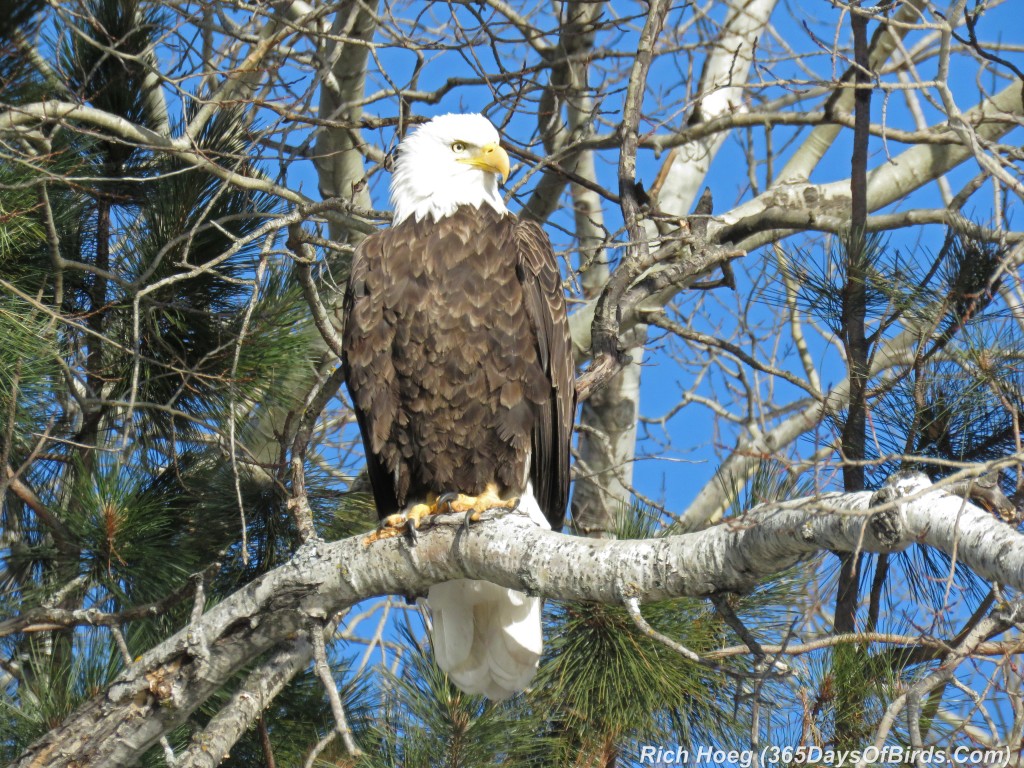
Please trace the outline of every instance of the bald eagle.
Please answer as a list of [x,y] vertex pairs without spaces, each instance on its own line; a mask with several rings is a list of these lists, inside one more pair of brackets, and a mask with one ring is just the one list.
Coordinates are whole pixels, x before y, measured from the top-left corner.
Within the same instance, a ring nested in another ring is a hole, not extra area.
[[[542,527],[562,528],[569,489],[569,457],[575,398],[570,339],[559,269],[549,240],[538,224],[517,218],[506,209],[498,187],[509,173],[509,160],[494,126],[480,114],[451,114],[434,118],[414,131],[399,146],[391,187],[393,226],[368,237],[356,248],[344,302],[342,365],[364,445],[368,472],[383,532],[416,525],[423,516],[453,509],[476,519],[486,508],[517,507]],[[459,580],[429,589],[435,659],[456,685],[466,692],[502,699],[529,686],[541,655],[541,600],[483,581]]]

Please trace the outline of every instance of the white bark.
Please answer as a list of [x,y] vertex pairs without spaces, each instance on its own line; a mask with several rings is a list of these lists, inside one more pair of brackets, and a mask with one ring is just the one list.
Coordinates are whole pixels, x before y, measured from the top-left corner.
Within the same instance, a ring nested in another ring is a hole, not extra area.
[[[821,125],[815,127],[788,161],[773,184],[790,183],[807,180],[812,172],[843,129],[842,125]],[[901,5],[893,20],[897,24],[880,26],[875,44],[869,53],[869,65],[872,70],[877,70],[886,62],[913,27],[911,25],[921,20],[921,9],[927,4],[925,0],[910,0]],[[849,115],[853,107],[855,89],[847,88],[837,93],[831,105],[831,113]]]
[[[591,536],[607,536],[613,533],[618,514],[631,501],[639,405],[641,367],[645,333],[638,329],[623,335],[624,346],[633,362],[622,370],[581,406],[574,486],[571,507],[573,523],[577,530]],[[593,190],[574,184],[571,189],[575,213],[576,232],[580,245],[581,281],[587,299],[596,299],[607,284],[610,273],[605,224],[600,196]],[[567,67],[573,78],[573,93],[566,106],[570,132],[575,135],[590,134],[597,109],[587,87],[588,70],[583,64]],[[579,153],[575,169],[577,174],[596,183],[598,179],[592,149]],[[591,19],[596,18],[601,6],[583,4],[582,8],[591,8]]]
[[[360,150],[364,143],[357,125],[363,113],[360,100],[364,93],[367,60],[370,48],[355,41],[370,41],[376,28],[376,19],[370,7],[360,2],[346,2],[338,6],[332,30],[333,42],[329,40],[323,44],[324,84],[321,88],[319,108],[321,119],[340,123],[332,128],[321,128],[316,145],[316,161],[321,193],[324,198],[339,197],[364,208],[371,208],[369,189],[365,178],[364,157]],[[329,236],[336,242],[349,242],[353,233],[332,222]]]
[[580,406],[579,444],[572,501],[572,520],[578,531],[592,536],[607,536],[613,533],[618,513],[631,502],[640,394],[641,365],[645,350],[642,344],[646,335],[640,327],[622,336],[633,343],[625,344],[631,362]]
[[[778,240],[795,231],[792,222],[785,228],[765,230],[763,224],[775,211],[796,212],[804,216],[803,226],[813,229],[817,220],[827,217],[848,221],[850,205],[849,179],[823,184],[799,182],[774,187],[755,198],[711,219],[707,235],[707,243],[734,242],[737,249],[750,250]],[[868,205],[870,210],[877,210],[925,186],[975,155],[972,147],[955,144],[926,144],[913,146],[868,174]],[[1012,84],[992,98],[963,114],[963,121],[975,126],[974,133],[981,141],[995,141],[1013,129],[1024,117],[1024,104],[1019,84]],[[637,308],[659,309],[687,284],[720,262],[706,253],[689,255],[694,269],[676,271],[681,279],[662,282],[650,279],[657,269],[638,280],[638,286],[645,281],[657,288],[640,297],[634,291],[626,297],[620,327],[624,333],[641,320]],[[570,317],[570,328],[577,359],[584,360],[590,345],[590,328],[596,303],[596,299],[584,303]],[[658,259],[659,264],[670,262],[672,269],[678,265],[677,257]],[[935,129],[938,135],[950,130],[941,126]],[[752,229],[756,234],[746,235]]]
[[[362,114],[360,99],[364,95],[367,59],[369,48],[358,41],[370,41],[376,28],[376,20],[369,7],[359,2],[346,2],[337,8],[331,37],[322,41],[323,84],[320,90],[320,118],[339,124],[321,127],[317,138],[315,163],[318,175],[320,192],[324,198],[341,198],[365,210],[372,207],[361,148],[363,143],[358,129],[345,127],[357,125]],[[289,442],[288,425],[294,426],[294,410],[303,406],[310,393],[336,366],[336,357],[311,322],[302,329],[309,339],[311,364],[297,368],[287,388],[287,395],[277,403],[259,404],[254,408],[247,433],[247,448],[257,462],[274,463],[282,451],[282,435]],[[330,240],[340,243],[356,243],[364,234],[354,230],[343,221],[331,219],[327,222]],[[329,311],[340,311],[342,291],[321,296]],[[301,15],[304,10],[301,5],[292,4],[290,13]]]
[[[715,479],[704,486],[678,520],[685,528],[694,529],[720,517],[732,502],[735,488],[741,487],[753,474],[765,456],[777,455],[800,436],[814,429],[828,413],[836,413],[847,406],[850,394],[848,378],[844,378],[820,400],[815,400],[771,429],[741,436],[732,452],[720,466]],[[920,334],[912,330],[907,330],[882,344],[872,358],[871,376],[875,376],[890,369],[912,364]]]
[[192,744],[185,751],[178,754],[173,768],[213,768],[221,764],[231,749],[289,682],[308,665],[313,656],[312,647],[307,638],[301,635],[275,653],[248,676],[246,680],[201,732],[193,736]]
[[[825,414],[845,407],[849,394],[847,381],[843,380],[830,391],[824,401],[812,403],[768,431],[739,437],[735,448],[722,464],[717,478],[703,488],[681,516],[685,525],[693,529],[720,515],[728,505],[730,492],[751,476],[763,456],[777,455],[800,436],[815,428]],[[914,146],[886,164],[868,173],[868,206],[874,210],[889,204],[935,179],[972,156],[971,148],[952,144]],[[713,220],[708,231],[721,233],[724,227],[742,220],[756,222],[773,210],[804,211],[811,226],[817,217],[833,214],[848,220],[850,202],[849,181],[844,180],[822,185],[803,183],[783,184]],[[975,132],[988,140],[994,140],[1011,129],[1014,123],[1006,117],[1024,114],[1020,84],[1014,84],[964,115],[966,121],[976,125]],[[917,332],[909,330],[885,342],[873,358],[872,376],[893,366],[910,364],[907,354],[917,340]],[[781,233],[772,230],[744,238],[740,244],[745,248],[752,248],[777,238]]]
[[[646,332],[642,325],[622,328],[620,336],[631,362],[587,401],[581,411],[580,452],[573,501],[573,518],[585,532],[601,535],[609,530],[619,509],[629,503],[632,493],[641,376]],[[706,120],[743,108],[742,100],[756,41],[778,0],[753,0],[734,6],[725,21],[722,33],[708,57],[699,86],[701,119]],[[680,147],[674,151],[668,172],[658,195],[658,207],[663,213],[684,217],[692,205],[715,155],[728,134],[723,132]],[[653,223],[646,226],[651,243],[658,239]]]
[[[701,79],[697,109],[702,123],[728,113],[745,110],[744,95],[756,44],[778,0],[747,0],[734,4],[723,25],[723,32],[708,57]],[[663,212],[678,216],[686,216],[703,184],[711,163],[729,132],[720,132],[679,147],[674,151],[666,178],[658,194],[658,205]]]
[[465,529],[461,515],[442,516],[412,544],[402,537],[365,545],[361,536],[331,543],[309,542],[290,561],[242,588],[170,639],[143,655],[106,691],[95,697],[23,754],[13,766],[117,768],[131,764],[163,734],[180,724],[235,671],[313,621],[322,621],[360,600],[383,594],[421,595],[433,584],[458,578],[480,579],[550,598],[619,604],[633,597],[644,603],[683,596],[704,597],[726,592],[743,592],[809,556],[824,550],[894,552],[914,543],[934,547],[973,569],[981,577],[1018,589],[1024,588],[1024,535],[961,498],[927,487],[927,480],[916,476],[891,484],[873,497],[872,493],[835,494],[758,507],[742,517],[692,534],[639,541],[610,541],[567,536],[541,530],[523,516],[487,514],[482,522]]
[[202,153],[194,150],[190,142],[185,138],[172,139],[121,117],[90,107],[70,102],[50,100],[16,107],[0,113],[0,134],[14,132],[24,135],[32,135],[28,132],[38,124],[51,122],[77,124],[99,129],[108,135],[173,155],[196,168],[212,174],[238,188],[268,193],[296,205],[311,204],[311,200],[299,193],[277,184],[264,177],[239,173],[213,162]]
[[[709,237],[721,235],[724,229],[742,222],[750,225],[758,233],[746,238],[741,230],[737,237],[730,238],[740,247],[748,250],[778,239],[784,234],[778,231],[764,231],[763,220],[773,210],[798,211],[806,214],[805,225],[813,229],[815,218],[833,216],[848,219],[850,206],[849,178],[824,184],[798,182],[782,184],[712,220],[709,229]],[[950,144],[918,144],[895,156],[889,161],[869,171],[867,177],[867,201],[869,210],[874,211],[901,199],[975,156],[974,145]],[[982,142],[996,140],[1016,127],[1024,113],[1020,83],[1013,83],[989,99],[962,114],[961,121],[973,128],[973,134]],[[952,132],[947,126],[936,127],[937,134]]]

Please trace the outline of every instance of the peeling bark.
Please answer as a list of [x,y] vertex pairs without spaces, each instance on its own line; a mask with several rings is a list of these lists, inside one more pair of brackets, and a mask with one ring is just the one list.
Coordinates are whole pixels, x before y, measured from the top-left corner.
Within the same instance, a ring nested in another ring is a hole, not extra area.
[[618,604],[631,597],[646,602],[685,596],[704,597],[726,592],[744,592],[807,557],[826,550],[892,552],[916,543],[940,549],[983,577],[1019,589],[1024,588],[1024,536],[971,503],[933,488],[919,476],[901,480],[877,493],[833,494],[758,507],[743,516],[696,533],[641,541],[610,541],[567,536],[541,530],[519,515],[488,513],[482,523],[465,529],[461,515],[438,517],[413,546],[404,538],[386,539],[366,548],[360,536],[331,543],[309,542],[286,564],[252,582],[134,663],[108,690],[95,697],[29,749],[13,764],[18,768],[118,767],[130,765],[165,733],[180,724],[237,670],[302,628],[309,619],[324,619],[365,598],[387,594],[422,595],[431,584],[458,578],[482,579],[550,598]]
[[[765,216],[775,210],[806,212],[806,223],[813,227],[816,218],[833,215],[848,219],[851,204],[848,179],[824,184],[812,184],[808,182],[781,183],[753,199],[738,206],[709,224],[709,236],[720,242],[734,242],[739,247],[749,250],[779,239],[785,234],[764,225]],[[971,145],[955,144],[918,144],[893,157],[890,161],[869,171],[867,175],[867,206],[871,212],[899,200],[975,156]],[[980,141],[994,141],[1012,130],[1024,113],[1024,101],[1019,83],[1014,83],[960,116],[964,123],[973,126],[974,133]],[[943,125],[937,127],[936,131],[944,132],[950,129]]]
[[[744,97],[756,45],[778,0],[749,0],[732,7],[724,23],[722,34],[709,54],[701,78],[698,100],[691,117],[691,122],[705,122],[727,114],[745,110]],[[678,147],[667,161],[664,181],[658,193],[659,208],[667,213],[682,216],[688,212],[702,187],[711,162],[729,134],[723,131]]]

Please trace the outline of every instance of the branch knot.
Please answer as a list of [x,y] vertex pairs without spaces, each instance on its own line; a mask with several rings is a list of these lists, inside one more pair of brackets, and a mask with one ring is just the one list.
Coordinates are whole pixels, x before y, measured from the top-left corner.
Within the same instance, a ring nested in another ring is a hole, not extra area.
[[885,507],[870,516],[869,525],[876,539],[885,546],[894,547],[902,541],[904,525],[898,500],[921,492],[931,486],[931,480],[923,473],[916,470],[904,470],[895,473],[888,478],[883,486],[874,493],[870,500],[870,507]]

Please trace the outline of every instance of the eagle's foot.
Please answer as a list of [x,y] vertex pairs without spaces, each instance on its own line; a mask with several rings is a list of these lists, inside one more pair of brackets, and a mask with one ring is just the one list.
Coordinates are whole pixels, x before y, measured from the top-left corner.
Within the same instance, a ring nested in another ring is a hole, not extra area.
[[479,521],[483,513],[490,509],[504,509],[513,510],[518,507],[520,498],[504,499],[499,496],[496,489],[490,486],[480,496],[471,496],[454,492],[446,493],[427,502],[415,504],[403,512],[390,515],[381,520],[378,529],[363,539],[363,546],[406,533],[407,533],[415,544],[418,529],[422,520],[429,516],[450,512],[465,513],[464,525]]
[[466,514],[465,523],[468,527],[470,522],[477,522],[485,511],[497,508],[513,510],[517,508],[519,503],[519,498],[502,499],[493,487],[488,487],[482,495],[472,496],[456,493],[447,493],[441,496],[436,503],[438,507],[445,505],[449,511]]
[[417,503],[403,512],[390,515],[382,519],[377,530],[367,536],[362,542],[364,547],[377,541],[393,537],[407,532],[415,544],[417,536],[417,530],[422,519],[430,515],[438,514],[447,510],[441,505],[440,500],[436,500],[432,503]]

